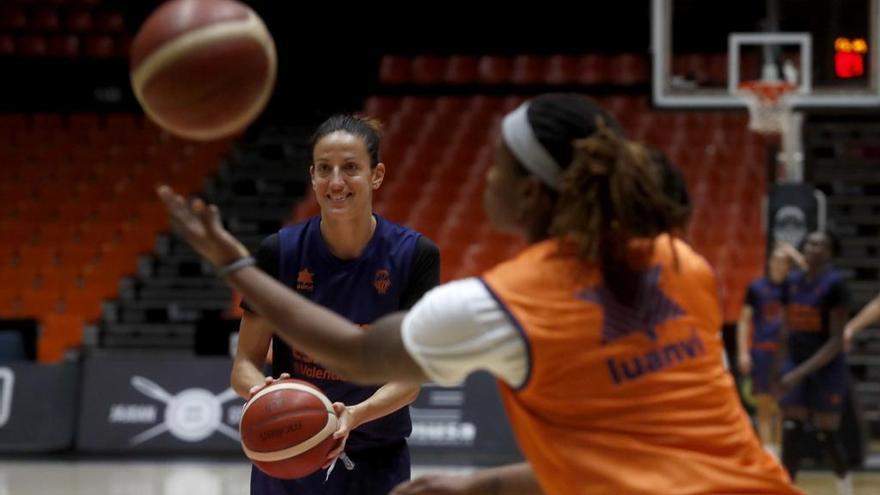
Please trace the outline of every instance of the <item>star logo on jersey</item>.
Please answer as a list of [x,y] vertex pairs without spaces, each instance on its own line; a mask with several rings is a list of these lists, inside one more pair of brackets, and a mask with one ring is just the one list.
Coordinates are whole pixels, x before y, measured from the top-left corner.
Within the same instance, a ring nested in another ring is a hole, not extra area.
[[391,285],[390,275],[389,271],[384,269],[379,269],[376,273],[373,284],[378,294],[383,295],[387,292]]
[[620,338],[636,333],[642,333],[652,341],[657,341],[656,326],[682,315],[684,311],[661,291],[659,286],[660,266],[655,266],[642,274],[636,296],[634,307],[627,306],[619,302],[610,290],[604,286],[598,286],[580,293],[577,297],[595,303],[601,306],[603,310],[602,344],[608,344]]
[[310,292],[314,290],[314,273],[309,271],[307,267],[298,272],[297,281],[297,290]]

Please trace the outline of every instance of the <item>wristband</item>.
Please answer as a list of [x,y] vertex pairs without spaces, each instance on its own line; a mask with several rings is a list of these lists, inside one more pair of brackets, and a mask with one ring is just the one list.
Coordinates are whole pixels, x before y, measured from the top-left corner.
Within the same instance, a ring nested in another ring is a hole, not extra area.
[[250,256],[245,256],[234,261],[218,269],[217,270],[217,276],[221,278],[226,277],[243,268],[256,265],[256,259]]

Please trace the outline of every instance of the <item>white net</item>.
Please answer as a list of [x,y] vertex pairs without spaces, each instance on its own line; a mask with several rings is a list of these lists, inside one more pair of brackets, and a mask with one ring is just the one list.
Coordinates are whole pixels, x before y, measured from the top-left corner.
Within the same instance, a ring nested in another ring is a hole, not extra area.
[[781,148],[777,156],[777,161],[783,168],[782,176],[787,180],[796,181],[803,180],[803,161],[801,129],[804,115],[794,111],[794,100],[789,98],[797,88],[793,84],[784,82],[750,81],[739,85],[739,95],[747,105],[750,115],[749,127],[752,131],[769,136],[778,136],[781,140]]
[[751,82],[742,84],[740,88],[740,93],[747,105],[750,116],[749,129],[762,134],[784,134],[792,115],[792,107],[786,96],[795,89],[793,85],[786,83]]

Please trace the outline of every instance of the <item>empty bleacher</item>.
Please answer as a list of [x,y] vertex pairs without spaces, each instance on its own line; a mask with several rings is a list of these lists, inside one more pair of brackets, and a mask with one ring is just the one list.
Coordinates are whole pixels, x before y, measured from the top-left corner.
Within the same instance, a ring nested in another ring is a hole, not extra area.
[[43,322],[45,338],[38,340],[40,361],[58,361],[67,347],[76,347],[82,338],[84,325],[100,321],[102,301],[117,296],[121,278],[135,274],[138,256],[153,252],[156,235],[168,228],[165,216],[152,191],[158,182],[168,182],[188,193],[200,191],[203,178],[217,169],[220,155],[229,147],[226,142],[197,145],[174,139],[135,115],[60,114],[0,115],[0,163],[4,163],[0,191],[6,206],[0,214],[0,278],[3,282],[1,317],[33,317]]
[[12,0],[0,4],[0,56],[27,57],[106,59],[127,57],[132,33],[128,31],[123,14],[101,0],[88,0],[18,1]]

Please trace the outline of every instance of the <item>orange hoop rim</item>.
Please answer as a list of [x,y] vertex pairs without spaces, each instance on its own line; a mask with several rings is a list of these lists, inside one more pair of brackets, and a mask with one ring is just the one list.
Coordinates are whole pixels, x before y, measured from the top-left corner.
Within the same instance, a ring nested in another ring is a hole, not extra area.
[[766,105],[772,105],[777,103],[783,95],[793,92],[797,89],[796,85],[786,82],[771,82],[759,80],[754,80],[750,81],[744,81],[737,86],[741,92],[750,93],[757,97],[760,102]]

